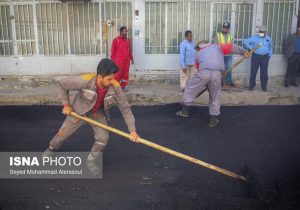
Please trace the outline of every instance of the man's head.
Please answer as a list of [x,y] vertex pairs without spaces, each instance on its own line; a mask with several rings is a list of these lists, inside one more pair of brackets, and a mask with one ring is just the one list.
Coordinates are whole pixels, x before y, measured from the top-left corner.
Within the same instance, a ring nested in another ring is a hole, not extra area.
[[112,83],[113,78],[114,80],[115,75],[119,70],[118,66],[111,60],[106,58],[100,61],[97,67],[97,82],[99,86],[106,87],[110,86]]
[[264,37],[265,37],[267,32],[267,28],[263,25],[259,27],[259,34],[258,32],[259,36]]
[[298,36],[300,36],[300,26],[298,26],[296,30],[297,37]]
[[185,39],[189,41],[190,43],[192,41],[193,37],[192,36],[192,32],[190,30],[186,30],[188,31],[185,31]]
[[128,30],[126,26],[122,26],[120,29],[120,35],[124,38],[128,37],[127,36]]
[[225,35],[226,34],[229,32],[230,28],[230,23],[228,22],[224,22],[222,26],[222,31]]

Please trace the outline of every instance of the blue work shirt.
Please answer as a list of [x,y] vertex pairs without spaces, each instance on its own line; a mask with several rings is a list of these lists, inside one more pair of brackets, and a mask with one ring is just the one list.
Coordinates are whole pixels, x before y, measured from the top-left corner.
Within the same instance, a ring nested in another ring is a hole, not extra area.
[[190,42],[186,39],[182,41],[180,45],[180,64],[182,68],[186,68],[187,65],[194,65],[195,63],[195,43],[192,41]]
[[243,41],[243,44],[246,49],[251,50],[260,43],[262,43],[262,46],[253,52],[256,54],[261,55],[269,55],[270,58],[272,55],[272,39],[267,35],[264,37],[260,37],[260,36],[256,34],[249,38]]
[[297,37],[296,44],[295,52],[298,53],[300,53],[300,37]]

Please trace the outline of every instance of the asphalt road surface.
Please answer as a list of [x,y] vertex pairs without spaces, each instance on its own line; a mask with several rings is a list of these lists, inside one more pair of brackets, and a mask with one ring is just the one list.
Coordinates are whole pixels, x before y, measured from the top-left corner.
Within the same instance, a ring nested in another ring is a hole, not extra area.
[[[300,209],[300,106],[262,106],[222,107],[221,124],[216,128],[209,128],[207,124],[208,120],[208,107],[192,107],[190,119],[175,117],[175,113],[179,108],[178,104],[160,106],[132,107],[140,136],[167,147],[246,176],[249,182],[239,181],[186,161],[176,158],[140,144],[136,144],[116,135],[111,135],[110,142],[104,153],[104,178],[100,180],[44,180],[0,180],[0,209],[106,209],[124,209],[128,210],[153,209],[179,210],[212,209]],[[49,106],[5,106],[0,108],[0,151],[44,151],[49,141],[57,131],[64,119],[61,113],[61,107]],[[85,125],[63,146],[62,151],[89,151],[93,142],[91,126]],[[125,124],[118,110],[114,108],[112,116],[112,126],[127,131]]]

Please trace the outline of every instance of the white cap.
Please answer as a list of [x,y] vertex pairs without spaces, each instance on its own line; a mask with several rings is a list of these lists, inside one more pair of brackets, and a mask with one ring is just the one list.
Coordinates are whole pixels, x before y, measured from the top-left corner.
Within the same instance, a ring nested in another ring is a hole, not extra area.
[[210,45],[210,43],[208,41],[204,40],[200,42],[199,42],[197,46],[200,48],[204,48]]
[[262,26],[259,26],[259,31],[262,32],[266,32],[267,30],[267,29],[264,25],[260,25]]

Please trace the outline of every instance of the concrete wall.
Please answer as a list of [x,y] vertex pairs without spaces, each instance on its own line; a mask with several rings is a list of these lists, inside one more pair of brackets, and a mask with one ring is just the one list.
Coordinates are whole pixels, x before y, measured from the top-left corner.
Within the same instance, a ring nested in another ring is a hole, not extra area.
[[0,65],[1,63],[0,69],[1,75],[58,75],[73,74],[87,72],[91,72],[95,71],[97,66],[99,62],[103,56],[59,56],[51,57],[53,56],[29,56],[27,57],[0,57]]
[[[106,55],[92,56],[41,56],[38,55],[34,56],[22,57],[14,56],[6,57],[0,56],[0,75],[23,76],[29,75],[36,76],[56,76],[70,74],[75,74],[87,72],[95,72],[98,62]],[[145,19],[144,15],[145,5],[145,0],[133,0],[133,10],[140,10],[138,17],[134,17],[133,26],[133,32],[138,28],[139,34],[132,37],[134,51],[135,65],[131,65],[131,79],[137,82],[140,81],[152,80],[156,81],[163,80],[170,82],[176,81],[178,79],[179,71],[179,55],[169,55],[157,54],[155,55],[145,54],[145,48],[144,25]],[[286,61],[282,55],[273,55],[270,61],[269,70],[269,76],[283,76],[286,70]],[[250,70],[250,59],[248,59],[236,69],[235,78],[242,80],[247,80]],[[256,25],[262,23],[262,0],[256,0]],[[293,13],[292,29],[294,29],[297,23],[297,16]],[[238,60],[241,56],[234,56],[234,61]]]

